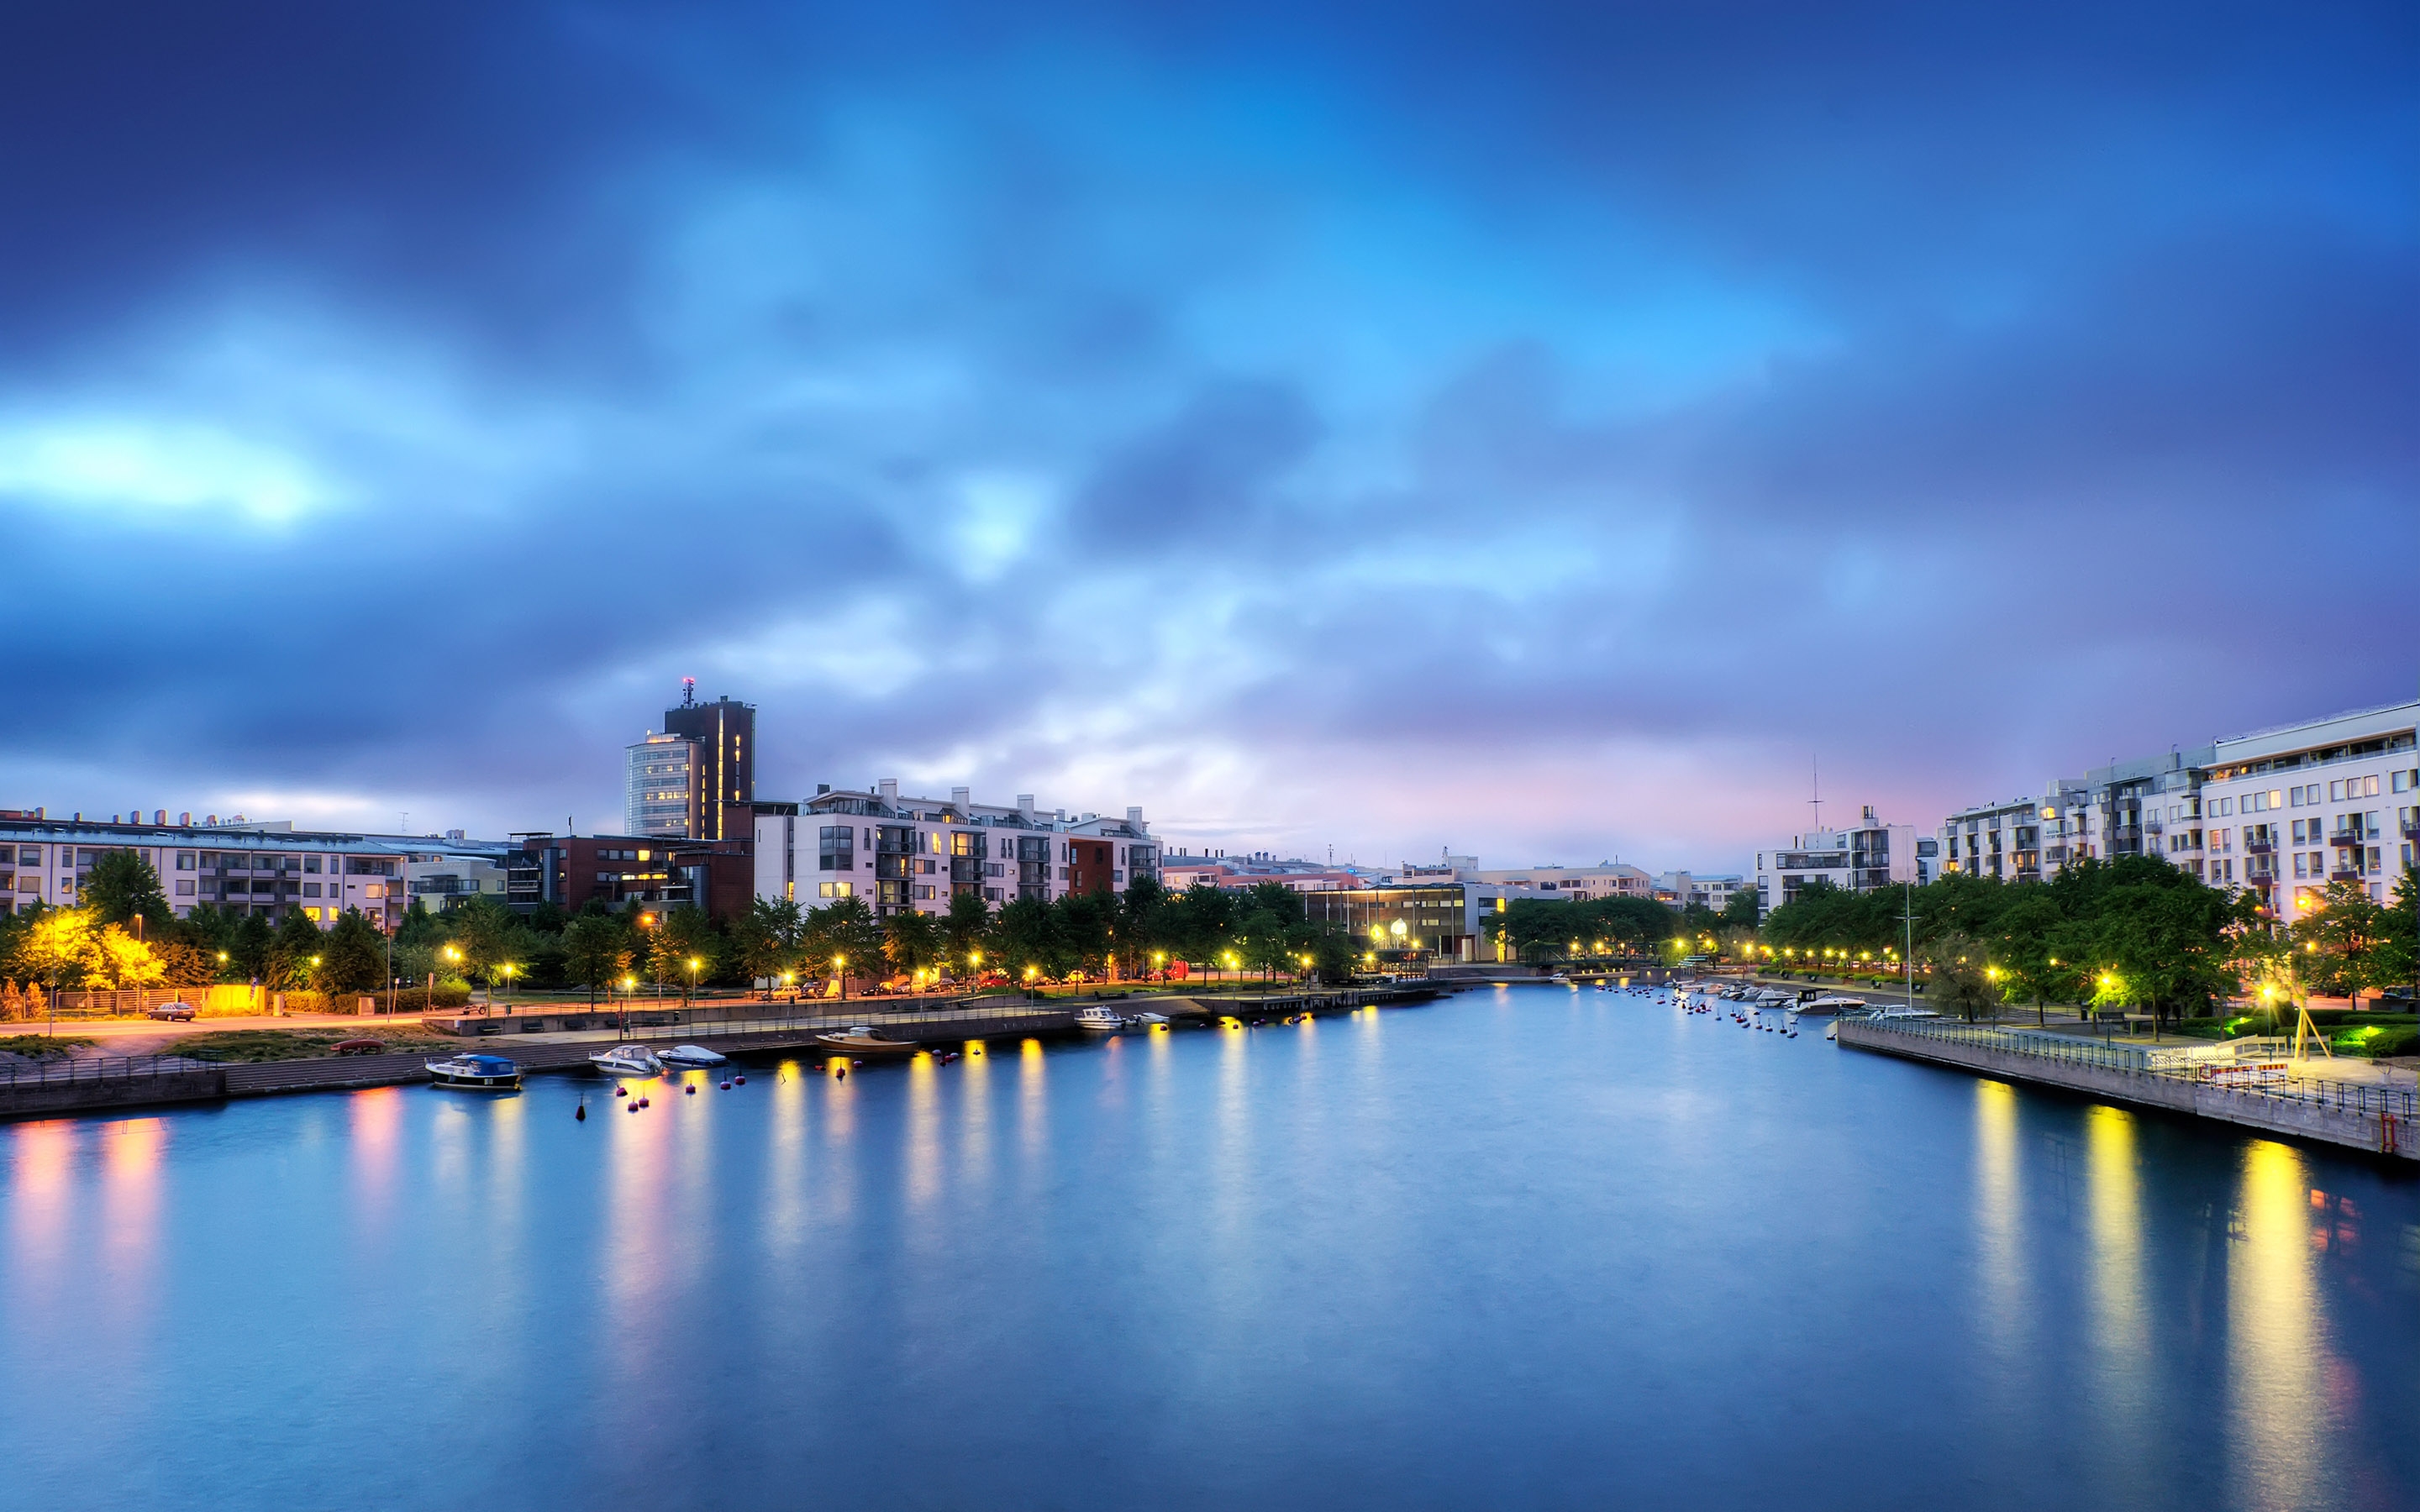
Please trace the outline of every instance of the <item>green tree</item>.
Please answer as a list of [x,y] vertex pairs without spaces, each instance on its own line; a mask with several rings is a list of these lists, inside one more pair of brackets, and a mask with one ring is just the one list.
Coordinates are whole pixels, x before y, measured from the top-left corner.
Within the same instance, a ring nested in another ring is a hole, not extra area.
[[941,924],[950,972],[972,976],[979,970],[976,959],[989,949],[992,920],[990,909],[976,891],[966,890],[955,893]]
[[325,956],[325,940],[319,926],[299,908],[288,908],[276,929],[267,955],[264,983],[274,991],[303,991],[313,986],[315,976]]
[[629,971],[633,959],[627,928],[623,921],[599,909],[570,918],[562,931],[566,973],[572,980],[589,988],[589,1006],[594,1009],[600,989],[608,989]]
[[817,972],[871,974],[884,944],[883,931],[864,899],[851,895],[814,910],[808,917],[807,933],[812,945],[807,956]]
[[2001,992],[1989,974],[1989,962],[1982,943],[1962,933],[1947,932],[1933,938],[1926,951],[1931,967],[1927,998],[1936,1006],[1959,1012],[1971,1024],[1978,1012],[1993,1008],[2001,999]]
[[357,909],[347,909],[334,919],[322,943],[322,964],[318,976],[319,989],[334,996],[365,993],[384,985],[386,980],[385,940],[380,931]]
[[70,908],[45,908],[35,912],[15,940],[9,965],[10,972],[45,984],[54,993],[64,985],[85,981],[95,972],[108,969],[93,910],[80,906]]
[[1004,904],[996,919],[994,937],[1001,966],[1014,980],[1023,982],[1037,978],[1052,979],[1064,974],[1062,964],[1067,954],[1059,939],[1058,917],[1047,903],[1037,899],[1020,898]]
[[942,932],[934,916],[910,908],[902,908],[883,921],[882,955],[896,974],[911,974],[936,963],[944,949]]
[[2382,987],[2403,980],[2399,961],[2383,949],[2392,937],[2388,911],[2370,899],[2363,883],[2337,880],[2325,885],[2317,903],[2291,926],[2288,938],[2304,949],[2304,971],[2312,990],[2328,995],[2351,996],[2372,987]]
[[783,975],[795,968],[804,930],[803,916],[795,901],[759,898],[753,900],[748,912],[733,922],[730,941],[743,975],[752,982],[765,981],[768,993]]
[[241,982],[264,982],[271,969],[271,955],[276,943],[276,936],[268,918],[262,913],[249,913],[236,922],[228,933],[225,952],[228,958],[222,965],[222,980]]
[[527,937],[509,908],[491,897],[469,897],[438,917],[460,957],[459,963],[466,975],[492,990],[503,970],[527,954]]
[[147,940],[173,928],[175,918],[157,872],[140,852],[129,849],[101,851],[79,893],[79,903],[93,910],[97,928],[115,924],[132,930],[138,915],[144,921],[143,935]]
[[648,964],[654,981],[683,986],[685,1002],[689,989],[712,978],[720,964],[721,942],[706,913],[686,903],[662,912],[650,933]]

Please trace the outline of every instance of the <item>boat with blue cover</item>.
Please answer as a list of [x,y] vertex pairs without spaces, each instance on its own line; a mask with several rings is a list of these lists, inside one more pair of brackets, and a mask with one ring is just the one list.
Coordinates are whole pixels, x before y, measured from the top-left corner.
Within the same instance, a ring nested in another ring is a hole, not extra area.
[[517,1089],[520,1085],[521,1070],[517,1062],[505,1057],[482,1054],[463,1054],[445,1059],[424,1062],[436,1086],[469,1089],[496,1090]]

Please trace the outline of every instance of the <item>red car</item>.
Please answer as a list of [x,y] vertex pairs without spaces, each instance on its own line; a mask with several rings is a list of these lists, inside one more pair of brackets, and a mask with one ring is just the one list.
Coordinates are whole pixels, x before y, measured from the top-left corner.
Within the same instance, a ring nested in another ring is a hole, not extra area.
[[197,1011],[193,1005],[181,1002],[169,1002],[152,1007],[147,1015],[151,1019],[168,1021],[194,1021],[197,1015]]

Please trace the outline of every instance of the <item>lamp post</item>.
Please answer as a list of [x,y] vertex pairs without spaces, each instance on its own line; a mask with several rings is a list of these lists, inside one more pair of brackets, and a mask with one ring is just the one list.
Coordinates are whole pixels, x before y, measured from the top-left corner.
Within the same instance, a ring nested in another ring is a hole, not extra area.
[[834,954],[833,964],[839,983],[841,1000],[845,1005],[846,1001],[846,958],[845,954]]
[[509,1000],[509,990],[510,980],[516,967],[510,963],[502,963],[498,968],[504,976],[505,982],[505,995],[504,1011],[507,1017],[511,1015],[511,1006]]
[[690,1006],[692,994],[697,983],[700,962],[699,958],[692,956],[687,961],[688,980],[684,992],[683,1005],[685,1009]]

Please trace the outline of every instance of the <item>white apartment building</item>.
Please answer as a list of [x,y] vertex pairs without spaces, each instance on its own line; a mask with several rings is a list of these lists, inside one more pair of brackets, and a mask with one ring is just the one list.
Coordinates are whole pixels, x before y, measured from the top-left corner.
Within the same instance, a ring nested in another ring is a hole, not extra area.
[[1728,907],[1733,896],[1746,887],[1745,878],[1739,874],[1709,875],[1676,870],[1658,874],[1654,879],[1649,896],[1676,907],[1703,906],[1719,913]]
[[2420,838],[2420,701],[2380,707],[2219,740],[2198,796],[2210,880],[2252,889],[2277,918],[2288,922],[2303,916],[2330,881],[2355,882],[2381,902],[2413,863]]
[[907,910],[945,914],[954,895],[972,894],[995,908],[1021,897],[1051,902],[1073,893],[1120,893],[1137,877],[1160,875],[1160,846],[1150,836],[1140,808],[1127,808],[1122,820],[1093,813],[1042,812],[1032,795],[1019,795],[1014,807],[975,804],[968,788],[953,788],[949,799],[903,795],[895,779],[883,779],[871,791],[835,791],[827,783],[808,801],[754,804],[755,896],[814,906],[852,896],[862,898],[881,916]]
[[1820,879],[1844,891],[1864,892],[1904,884],[1925,885],[1938,874],[1940,845],[1934,838],[1918,839],[1914,825],[1885,824],[1870,806],[1865,806],[1856,825],[1815,830],[1793,836],[1790,843],[1756,853],[1756,880],[1763,911],[1769,912],[1795,899],[1808,885]]
[[181,918],[205,903],[231,915],[257,914],[279,919],[294,909],[326,928],[346,909],[356,909],[386,930],[400,926],[415,877],[450,874],[458,879],[453,902],[463,896],[458,880],[472,874],[502,900],[504,842],[469,841],[459,837],[405,837],[297,831],[287,822],[193,823],[189,813],[171,824],[164,810],[147,822],[140,813],[103,821],[77,816],[55,821],[39,810],[29,812],[0,811],[0,912],[15,912],[37,899],[54,906],[73,906],[100,856],[114,849],[137,851],[157,872],[173,911]]
[[649,733],[642,741],[625,748],[626,803],[624,835],[651,839],[682,839],[695,833],[705,751],[702,743],[680,734]]

